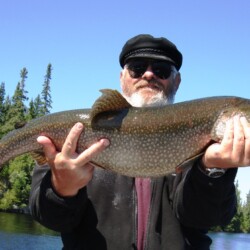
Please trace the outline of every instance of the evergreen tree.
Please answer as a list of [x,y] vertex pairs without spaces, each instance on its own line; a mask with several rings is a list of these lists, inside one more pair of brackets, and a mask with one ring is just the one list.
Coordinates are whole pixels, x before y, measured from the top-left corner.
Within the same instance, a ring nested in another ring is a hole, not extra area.
[[236,233],[243,232],[244,216],[242,208],[242,202],[241,200],[239,187],[238,180],[235,185],[237,198],[237,211],[235,215],[232,219],[230,223],[230,224],[225,227],[223,227],[223,231]]
[[8,119],[9,110],[10,110],[12,103],[11,104],[11,99],[8,95],[5,99],[4,103],[4,107],[5,115],[4,122],[5,124]]
[[50,64],[48,64],[43,86],[42,94],[43,110],[43,114],[45,115],[50,113],[50,109],[52,108],[52,103],[50,91],[50,83],[51,79],[52,65]]
[[246,198],[246,202],[244,206],[243,205],[244,221],[244,225],[243,223],[244,228],[244,232],[249,233],[250,233],[250,189],[249,191]]
[[22,100],[24,101],[28,100],[27,93],[28,95],[28,91],[25,90],[25,82],[27,78],[28,72],[26,68],[25,67],[21,70],[20,74],[21,78],[20,84],[20,88],[22,92]]
[[28,116],[28,120],[34,119],[36,117],[35,112],[34,102],[32,98],[29,104]]
[[[13,96],[11,97],[7,96],[5,99],[5,85],[3,82],[0,86],[0,136],[1,136],[14,129],[17,124],[22,124],[29,120],[43,115],[49,113],[52,103],[50,94],[51,64],[49,64],[47,70],[44,82],[42,96],[42,101],[40,95],[30,101],[28,110],[24,103],[28,100],[28,91],[25,90],[25,84],[28,74],[27,68],[22,68],[20,75],[21,79],[17,85]],[[31,175],[34,164],[33,158],[26,154],[18,157],[7,163],[0,172],[0,209],[6,210],[7,209],[27,207],[31,181]]]
[[6,118],[6,113],[8,109],[5,102],[5,84],[6,83],[2,82],[0,88],[0,137],[1,139],[4,134],[5,133],[3,129],[3,126],[5,122]]
[[[9,165],[4,168],[5,172],[5,176],[8,177],[6,185],[8,187],[2,195],[0,202],[0,209],[4,210],[11,209],[27,207],[29,194],[30,190],[31,180],[31,174],[34,164],[32,158],[26,154],[18,157],[13,160]],[[1,179],[2,171],[0,177]]]
[[40,117],[44,115],[44,111],[43,100],[42,102],[41,98],[39,94],[35,99],[34,102],[34,106],[36,114],[36,117]]
[[[28,99],[28,93],[25,89],[25,82],[27,78],[28,72],[26,68],[21,69],[21,78],[16,87],[14,94],[11,98],[8,96],[4,99],[5,92],[4,83],[0,84],[0,113],[4,112],[5,116],[1,116],[2,120],[2,126],[0,126],[0,136],[1,136],[14,129],[17,124],[19,123],[23,124],[28,120],[44,115],[45,113],[49,113],[49,109],[51,108],[50,83],[51,77],[51,66],[49,63],[45,78],[43,92],[43,99],[38,95],[34,100],[32,99],[29,104],[29,109],[26,108],[25,103]],[[34,164],[34,162],[32,158],[26,154],[18,157],[6,164],[0,172],[0,209],[6,210],[16,208],[27,207],[31,181],[31,175]]]
[[23,101],[27,99],[24,97],[23,89],[21,88],[21,84],[20,81],[17,85],[14,95],[12,99],[12,103],[11,107],[12,111],[11,118],[14,117],[18,116],[19,120],[24,120],[25,118],[26,109],[25,105]]
[[4,132],[6,133],[11,130],[12,130],[17,126],[19,126],[19,124],[24,124],[26,120],[26,116],[27,110],[24,102],[28,100],[27,93],[28,93],[25,89],[25,81],[27,77],[28,72],[26,68],[23,68],[20,73],[21,77],[21,81],[17,84],[14,94],[11,100],[10,105],[7,112],[6,113],[6,122],[4,126]]
[[29,105],[29,114],[28,116],[29,120],[39,117],[43,116],[44,115],[43,112],[44,111],[43,108],[43,103],[40,97],[40,95],[38,95],[33,102],[33,98],[31,101]]
[[5,84],[3,81],[0,86],[0,126],[4,124],[5,120],[6,113],[4,112],[6,111],[5,108]]

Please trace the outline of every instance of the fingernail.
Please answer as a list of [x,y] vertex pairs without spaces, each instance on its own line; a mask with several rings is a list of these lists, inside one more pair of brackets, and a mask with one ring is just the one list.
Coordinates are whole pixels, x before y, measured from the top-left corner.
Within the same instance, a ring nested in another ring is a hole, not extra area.
[[234,121],[239,121],[240,119],[240,115],[236,115],[235,117],[234,115]]
[[36,139],[39,144],[41,141],[41,136],[38,136],[40,137],[36,137],[38,138]]
[[77,123],[76,126],[77,129],[81,130],[83,128],[83,124],[81,123]]
[[229,126],[233,125],[234,119],[235,118],[231,118],[226,121],[227,126]]
[[246,117],[243,116],[239,118],[241,119],[239,120],[243,121],[247,121]]
[[106,145],[106,147],[110,145],[110,141],[107,139],[101,139],[101,140],[104,145],[105,147]]

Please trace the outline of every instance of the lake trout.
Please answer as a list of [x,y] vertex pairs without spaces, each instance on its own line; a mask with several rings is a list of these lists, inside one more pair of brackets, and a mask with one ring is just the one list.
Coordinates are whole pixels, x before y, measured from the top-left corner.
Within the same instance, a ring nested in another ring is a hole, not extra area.
[[77,122],[83,123],[85,128],[79,139],[76,151],[80,153],[101,138],[108,138],[111,146],[90,161],[95,165],[123,175],[134,177],[159,177],[173,172],[186,166],[189,161],[201,155],[210,144],[221,141],[225,130],[226,122],[235,115],[245,116],[250,123],[250,100],[237,97],[212,97],[172,104],[161,107],[154,107],[136,108],[131,106],[117,90],[102,90],[102,96],[98,98],[91,109],[85,109],[59,112],[41,117],[30,121],[23,127],[10,132],[0,140],[0,165],[19,155],[30,152],[34,155],[39,164],[44,164],[46,160],[42,152],[42,147],[35,141],[39,135],[48,136],[53,142],[59,152],[72,126]]

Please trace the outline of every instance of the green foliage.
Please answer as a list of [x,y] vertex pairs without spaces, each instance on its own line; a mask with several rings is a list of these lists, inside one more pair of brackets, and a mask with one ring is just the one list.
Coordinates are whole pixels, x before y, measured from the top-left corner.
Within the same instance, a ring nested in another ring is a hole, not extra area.
[[0,209],[6,210],[8,209],[19,208],[27,206],[31,183],[31,175],[34,164],[33,160],[29,155],[23,155],[16,158],[3,168],[3,171],[0,172],[0,182],[2,185],[2,194],[0,198]]
[[223,227],[219,226],[212,228],[211,231],[215,232],[219,232],[224,231],[222,232],[239,233],[249,233],[250,231],[250,190],[247,196],[247,199],[245,203],[243,203],[240,196],[240,192],[238,182],[236,182],[235,187],[236,187],[237,203],[237,211],[235,215],[227,226]]
[[42,101],[40,97],[40,95],[38,95],[33,102],[33,98],[31,101],[29,105],[28,120],[43,116],[45,114],[44,111],[44,106]]
[[237,211],[236,215],[234,216],[229,225],[226,226],[223,230],[223,231],[228,232],[235,233],[239,233],[243,231],[243,227],[242,227],[244,219],[243,213],[241,211]]
[[44,81],[42,93],[43,109],[43,113],[44,115],[48,114],[50,110],[52,107],[51,105],[52,103],[50,91],[50,83],[51,79],[52,65],[48,63],[47,70]]
[[[45,114],[49,113],[49,109],[51,108],[50,86],[51,72],[52,67],[50,63],[47,70],[46,91],[47,91],[46,98],[46,104],[40,97],[39,93],[33,102],[32,98],[27,108],[26,103],[29,99],[27,95],[28,93],[25,88],[25,83],[28,76],[28,72],[26,68],[22,68],[20,75],[21,78],[16,87],[14,94],[11,98],[9,96],[5,97],[5,83],[0,84],[0,138],[10,131],[32,119],[39,117]],[[25,207],[27,207],[31,184],[31,177],[34,165],[34,160],[27,154],[18,157],[6,164],[0,172],[0,210],[19,209]],[[45,98],[44,89],[42,90],[43,98]]]
[[243,206],[242,209],[244,217],[243,227],[243,231],[247,233],[250,233],[250,191],[249,191],[246,198],[246,202]]
[[24,123],[26,120],[26,109],[27,111],[24,101],[28,100],[27,93],[28,93],[25,89],[25,81],[27,77],[28,71],[24,67],[22,71],[21,69],[20,77],[21,75],[21,81],[19,82],[18,83],[16,87],[15,92],[9,104],[6,112],[5,121],[3,125],[1,126],[1,130],[2,134],[5,134],[14,129],[16,125],[20,123]]
[[5,101],[5,84],[3,81],[0,86],[0,125],[3,125],[5,121],[5,119],[6,113],[4,99]]
[[[0,138],[5,134],[14,129],[20,121],[22,123],[49,113],[52,102],[50,92],[50,86],[52,65],[48,63],[47,71],[44,80],[42,92],[35,99],[31,99],[28,107],[24,104],[29,99],[27,95],[28,93],[25,89],[25,82],[28,76],[28,72],[26,68],[22,68],[20,75],[21,79],[17,85],[14,94],[11,98],[9,96],[5,97],[5,84],[3,81],[0,86]],[[0,172],[0,209],[5,210],[26,207],[28,203],[31,181],[31,177],[34,164],[32,158],[28,155],[22,155],[7,163]],[[212,230],[216,232],[222,231],[231,232],[241,232],[250,233],[250,190],[248,194],[246,202],[243,204],[240,198],[240,192],[238,188],[238,183],[236,183],[237,203],[237,212],[230,224],[223,228],[219,226],[213,228]]]

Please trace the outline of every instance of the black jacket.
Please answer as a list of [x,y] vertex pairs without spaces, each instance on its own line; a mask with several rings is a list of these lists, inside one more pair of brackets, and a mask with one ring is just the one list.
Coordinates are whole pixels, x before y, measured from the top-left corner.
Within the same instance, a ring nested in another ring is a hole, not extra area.
[[[119,175],[96,168],[93,179],[86,188],[81,189],[75,197],[69,198],[60,197],[53,189],[51,182],[51,173],[46,166],[39,167],[37,166],[34,171],[30,201],[30,206],[33,217],[42,224],[49,228],[61,232],[64,249],[99,250],[131,250],[136,249],[137,235],[137,201],[134,178]],[[207,231],[211,226],[228,224],[236,211],[236,198],[234,180],[237,170],[233,169],[229,170],[220,178],[210,178],[203,174],[195,165],[181,174],[167,176],[159,178],[153,178],[151,182],[151,203],[145,250],[154,250],[209,249],[212,240],[206,235]]]

